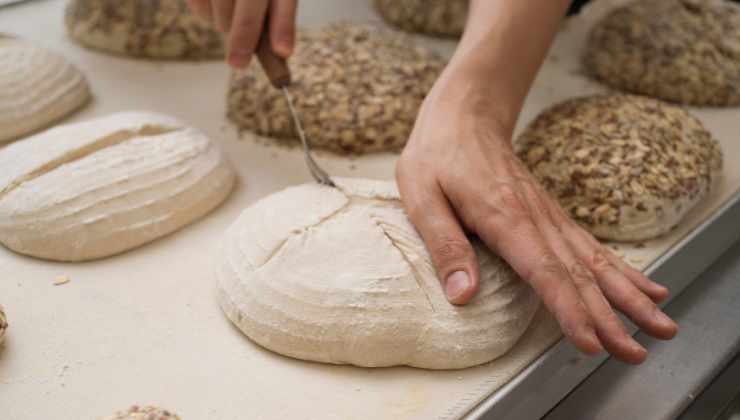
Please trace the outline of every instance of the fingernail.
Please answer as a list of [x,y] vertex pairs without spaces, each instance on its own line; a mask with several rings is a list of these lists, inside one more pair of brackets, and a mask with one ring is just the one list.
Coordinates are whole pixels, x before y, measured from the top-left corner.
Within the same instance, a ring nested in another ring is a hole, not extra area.
[[676,326],[675,322],[663,312],[659,309],[658,308],[654,314],[654,318],[660,323],[663,324],[670,326]]
[[467,273],[463,271],[457,271],[448,276],[446,283],[445,290],[447,297],[450,302],[455,303],[467,290],[470,286],[471,282]]

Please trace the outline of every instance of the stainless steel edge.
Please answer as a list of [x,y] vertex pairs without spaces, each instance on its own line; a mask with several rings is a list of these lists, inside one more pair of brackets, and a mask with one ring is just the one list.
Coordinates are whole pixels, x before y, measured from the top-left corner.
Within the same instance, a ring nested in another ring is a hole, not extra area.
[[[740,315],[740,241],[728,251],[669,305],[666,310],[681,326],[679,335],[669,342],[654,339],[641,332],[635,338],[649,350],[650,356],[646,362],[639,366],[629,366],[614,360],[609,360],[581,384],[550,413],[546,416],[546,420],[596,419],[601,420],[641,419],[664,420],[674,420],[681,414],[713,379],[728,365],[740,348],[740,329],[737,324]],[[736,378],[730,388],[736,393],[740,383]],[[711,419],[713,415],[701,418]]]
[[[591,357],[584,356],[566,341],[560,340],[519,375],[481,403],[468,414],[467,418],[486,420],[490,419],[525,420],[540,419],[608,359],[606,355]],[[701,273],[705,270],[740,238],[740,191],[729,199],[708,219],[691,232],[674,247],[649,266],[645,272],[651,277],[658,280],[670,289],[672,297],[664,304],[668,304],[674,299]],[[627,323],[632,334],[637,331],[635,325]]]

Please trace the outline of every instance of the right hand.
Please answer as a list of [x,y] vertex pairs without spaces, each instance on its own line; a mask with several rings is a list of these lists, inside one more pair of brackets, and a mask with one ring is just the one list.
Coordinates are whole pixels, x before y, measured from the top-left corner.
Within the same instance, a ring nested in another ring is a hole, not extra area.
[[248,65],[257,47],[265,20],[265,16],[269,13],[269,25],[272,48],[275,53],[283,58],[287,58],[292,54],[295,43],[295,23],[297,7],[297,0],[187,0],[188,4],[195,14],[199,15],[213,24],[218,31],[228,35],[228,44],[227,61],[233,68],[243,68]]

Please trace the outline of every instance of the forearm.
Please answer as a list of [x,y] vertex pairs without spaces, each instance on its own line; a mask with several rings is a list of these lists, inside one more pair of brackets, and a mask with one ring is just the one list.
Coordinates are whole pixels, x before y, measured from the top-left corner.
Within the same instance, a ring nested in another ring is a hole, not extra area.
[[512,131],[527,94],[557,31],[560,22],[570,4],[571,0],[472,0],[466,31],[452,59],[440,80],[440,84],[450,86],[452,92],[446,92],[445,96],[452,95],[459,99],[474,102],[474,108],[497,120],[504,130]]

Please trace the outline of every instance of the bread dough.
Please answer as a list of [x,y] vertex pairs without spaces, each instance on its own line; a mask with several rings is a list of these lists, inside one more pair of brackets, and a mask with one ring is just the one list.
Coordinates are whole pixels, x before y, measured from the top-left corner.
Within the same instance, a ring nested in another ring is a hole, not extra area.
[[128,112],[48,130],[0,150],[0,235],[0,242],[16,252],[46,259],[65,261],[89,260],[113,255],[141,245],[181,228],[206,214],[221,203],[231,191],[235,178],[233,171],[218,148],[201,132],[169,117],[141,112]]
[[452,306],[446,299],[424,244],[404,213],[395,185],[391,182],[336,178],[338,189],[312,184],[293,187],[269,196],[246,210],[229,229],[219,257],[219,301],[227,316],[256,343],[281,354],[305,360],[370,367],[405,365],[431,369],[452,369],[469,367],[491,361],[507,352],[527,328],[539,305],[538,297],[504,262],[475,240],[474,246],[480,262],[481,282],[479,294],[466,306]]
[[8,327],[7,319],[2,305],[0,305],[0,343],[2,343],[4,339],[6,331]]
[[469,0],[375,0],[374,4],[381,16],[389,23],[403,30],[441,36],[459,36],[463,32],[468,14]]
[[101,420],[180,420],[179,416],[167,410],[151,406],[146,406],[142,407],[138,406],[132,406],[127,410],[119,412],[112,416],[107,417]]
[[[444,62],[430,51],[414,44],[410,38],[399,33],[370,26],[344,23],[330,25],[321,29],[301,31],[298,36],[296,51],[290,61],[293,74],[292,95],[306,133],[313,146],[341,153],[360,153],[402,149],[409,136],[422,101],[443,68]],[[228,116],[240,129],[251,130],[261,135],[284,139],[299,144],[287,104],[281,92],[272,87],[258,64],[254,61],[249,68],[233,73],[228,98]]]
[[191,13],[184,0],[69,0],[66,11],[66,25],[69,35],[76,41],[85,46],[114,53],[160,59],[192,59],[223,58],[224,52],[222,37],[208,23]]
[[584,64],[596,77],[614,88],[680,103],[702,106],[723,106],[740,105],[740,7],[728,1],[710,0],[638,0],[613,11],[591,31]]
[[82,73],[64,58],[28,41],[0,33],[0,143],[9,141],[46,127],[83,106],[89,100],[90,94],[88,85]]
[[679,223],[689,211],[707,196],[721,177],[722,157],[719,145],[698,119],[681,109],[649,98],[619,94],[584,97],[562,102],[541,113],[520,137],[516,145],[520,157],[547,189],[559,199],[561,205],[580,223],[598,237],[609,240],[626,241],[646,240],[666,233]]

